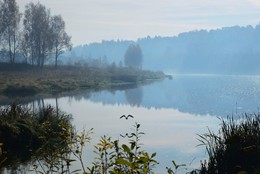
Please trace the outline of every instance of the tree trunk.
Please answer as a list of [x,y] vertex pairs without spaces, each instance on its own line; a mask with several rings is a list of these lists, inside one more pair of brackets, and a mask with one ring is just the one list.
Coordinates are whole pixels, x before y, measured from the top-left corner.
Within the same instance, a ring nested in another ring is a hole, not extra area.
[[9,53],[9,59],[11,64],[13,64],[12,52],[11,47],[12,43],[11,45],[11,33],[10,35],[11,32],[9,27],[8,29],[8,45],[9,49],[8,47]]
[[58,55],[57,46],[55,49],[55,69],[57,69],[57,63]]
[[13,58],[12,56],[13,61],[12,59],[13,63],[15,63],[16,53],[16,35],[14,32],[14,36],[12,37],[14,37],[13,44],[13,56],[12,54]]

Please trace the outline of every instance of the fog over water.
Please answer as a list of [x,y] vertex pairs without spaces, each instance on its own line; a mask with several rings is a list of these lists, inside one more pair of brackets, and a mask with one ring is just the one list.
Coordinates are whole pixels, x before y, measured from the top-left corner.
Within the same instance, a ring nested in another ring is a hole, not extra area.
[[[165,167],[172,167],[172,159],[178,164],[186,164],[188,168],[177,172],[182,174],[200,167],[200,161],[207,158],[205,147],[199,145],[198,135],[206,133],[210,130],[217,132],[222,119],[232,115],[235,119],[246,113],[251,114],[259,113],[260,101],[260,26],[259,22],[260,10],[260,0],[220,0],[216,1],[200,0],[179,1],[175,0],[164,0],[160,1],[152,0],[107,0],[64,0],[60,1],[46,0],[39,1],[43,9],[42,13],[30,13],[30,6],[25,7],[31,2],[38,3],[31,0],[16,0],[22,15],[13,32],[13,45],[7,35],[11,30],[6,26],[11,21],[11,17],[2,12],[0,31],[0,59],[3,91],[0,96],[0,106],[15,102],[40,108],[49,104],[72,116],[72,123],[78,131],[94,129],[93,139],[84,150],[84,161],[89,167],[95,158],[94,147],[102,135],[111,136],[114,140],[127,141],[120,135],[131,131],[132,126],[137,122],[141,124],[141,131],[145,133],[141,139],[144,149],[150,153],[157,152],[156,160],[160,163],[154,171],[161,174],[167,173]],[[60,23],[62,27],[56,31],[64,30],[61,41],[59,55],[56,46],[58,36],[54,30],[57,23],[53,19],[53,15],[60,15]],[[25,75],[29,79],[24,78],[18,70],[14,68],[13,63],[19,63],[17,67],[21,65],[21,72],[27,72],[27,66],[33,70]],[[163,76],[162,72],[170,74],[165,80],[150,80]],[[134,118],[120,119],[120,116],[132,114]],[[81,168],[78,163],[71,167],[75,169]],[[61,45],[67,37],[67,46]],[[12,53],[15,61],[10,60],[10,68],[8,57],[12,59]],[[70,37],[74,47],[70,49]],[[9,14],[19,14],[17,10]],[[34,75],[34,68],[39,69]],[[21,97],[22,90],[25,97]],[[77,88],[77,91],[68,90]]]

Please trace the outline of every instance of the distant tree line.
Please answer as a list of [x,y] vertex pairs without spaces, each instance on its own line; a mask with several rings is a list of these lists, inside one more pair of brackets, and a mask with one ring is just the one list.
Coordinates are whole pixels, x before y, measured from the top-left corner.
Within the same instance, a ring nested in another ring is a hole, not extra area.
[[126,51],[124,57],[124,61],[126,66],[136,68],[138,69],[142,69],[143,57],[142,51],[139,45],[137,44],[131,44]]
[[56,15],[52,16],[50,10],[43,5],[39,3],[30,3],[26,5],[25,10],[23,14],[19,11],[19,7],[17,4],[16,0],[0,0],[0,60],[3,62],[8,62],[12,64],[16,62],[21,62],[21,60],[17,60],[23,58],[23,62],[40,67],[42,68],[48,59],[53,58],[55,63],[55,67],[57,67],[58,57],[66,50],[72,48],[71,37],[66,33],[65,28],[65,23],[63,19],[60,15]]
[[177,73],[210,73],[233,74],[260,74],[260,51],[259,47],[260,43],[260,24],[253,26],[235,26],[212,30],[198,30],[182,33],[177,36],[162,37],[158,36],[141,38],[136,41],[119,40],[103,41],[100,43],[95,43],[74,47],[71,53],[66,52],[63,59],[64,63],[73,51],[73,57],[77,60],[84,60],[88,57],[96,58],[105,55],[110,64],[113,62],[118,63],[123,60],[126,51],[131,44],[138,44],[142,50],[143,60],[142,69],[159,70],[169,71]]
[[[79,51],[77,50],[83,47],[77,47],[72,51],[68,53],[63,54],[63,62],[62,63],[70,65],[79,66],[95,67],[100,68],[108,68],[106,67],[113,68],[121,68],[125,67],[133,69],[142,69],[143,59],[143,54],[140,45],[136,43],[132,42],[127,45],[124,46],[126,46],[125,50],[122,51],[121,49],[113,50],[113,48],[111,47],[108,48],[111,49],[106,51],[113,52],[116,54],[121,53],[124,55],[116,58],[120,61],[113,61],[113,57],[109,56],[109,60],[106,54],[95,57],[90,54],[90,56],[87,52],[89,51],[83,52],[85,53],[80,53],[81,55],[79,56]],[[104,50],[99,50],[100,52],[104,52]]]

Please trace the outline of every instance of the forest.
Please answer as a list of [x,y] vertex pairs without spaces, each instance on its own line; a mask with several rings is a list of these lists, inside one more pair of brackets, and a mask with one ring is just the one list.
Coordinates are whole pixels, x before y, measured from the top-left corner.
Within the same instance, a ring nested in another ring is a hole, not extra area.
[[119,40],[103,41],[99,43],[91,43],[74,47],[71,52],[67,52],[62,55],[62,62],[72,64],[76,62],[80,64],[87,64],[91,65],[97,61],[104,63],[110,63],[114,62],[119,65],[123,63],[124,54],[130,44],[136,43],[139,44],[143,54],[143,68],[153,70],[162,70],[166,72],[177,73],[200,73],[223,74],[259,74],[260,54],[259,44],[260,40],[260,25],[254,26],[237,26],[221,28],[208,31],[206,30],[198,30],[182,33],[176,36],[162,37],[160,36],[140,38],[136,41]]
[[41,67],[52,64],[56,67],[59,65],[72,65],[92,67],[107,67],[111,65],[121,67],[130,65],[125,60],[125,55],[129,47],[136,45],[142,54],[141,66],[140,68],[165,72],[170,73],[196,73],[219,74],[226,74],[255,75],[259,74],[260,52],[259,46],[260,30],[260,25],[252,26],[235,26],[209,30],[197,30],[178,34],[177,36],[172,36],[164,37],[160,36],[140,38],[136,40],[116,40],[104,41],[97,43],[92,43],[72,47],[71,36],[67,34],[64,19],[59,15],[52,15],[50,9],[39,3],[30,3],[26,5],[24,13],[20,12],[19,7],[15,0],[7,1],[8,0],[0,1],[1,12],[0,17],[0,62],[17,63],[25,63]]

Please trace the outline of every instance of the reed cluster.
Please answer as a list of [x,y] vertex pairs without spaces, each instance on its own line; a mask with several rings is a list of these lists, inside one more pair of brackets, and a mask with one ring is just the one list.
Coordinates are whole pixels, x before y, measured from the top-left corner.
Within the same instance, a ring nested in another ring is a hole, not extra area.
[[47,106],[46,108],[42,108],[38,110],[34,110],[28,107],[12,104],[11,106],[5,106],[0,108],[0,144],[1,148],[0,163],[0,168],[6,167],[7,168],[15,168],[22,164],[25,164],[33,160],[34,157],[39,157],[44,154],[42,148],[46,152],[52,150],[62,148],[67,146],[67,139],[70,135],[71,124],[70,123],[71,116],[57,111],[51,106]]
[[260,173],[260,114],[245,114],[241,117],[236,119],[232,117],[225,119],[221,119],[221,127],[217,134],[209,130],[209,132],[203,135],[199,135],[201,143],[206,146],[206,149],[209,156],[208,162],[202,163],[201,173],[220,174],[226,173],[230,174],[245,173],[256,174]]

